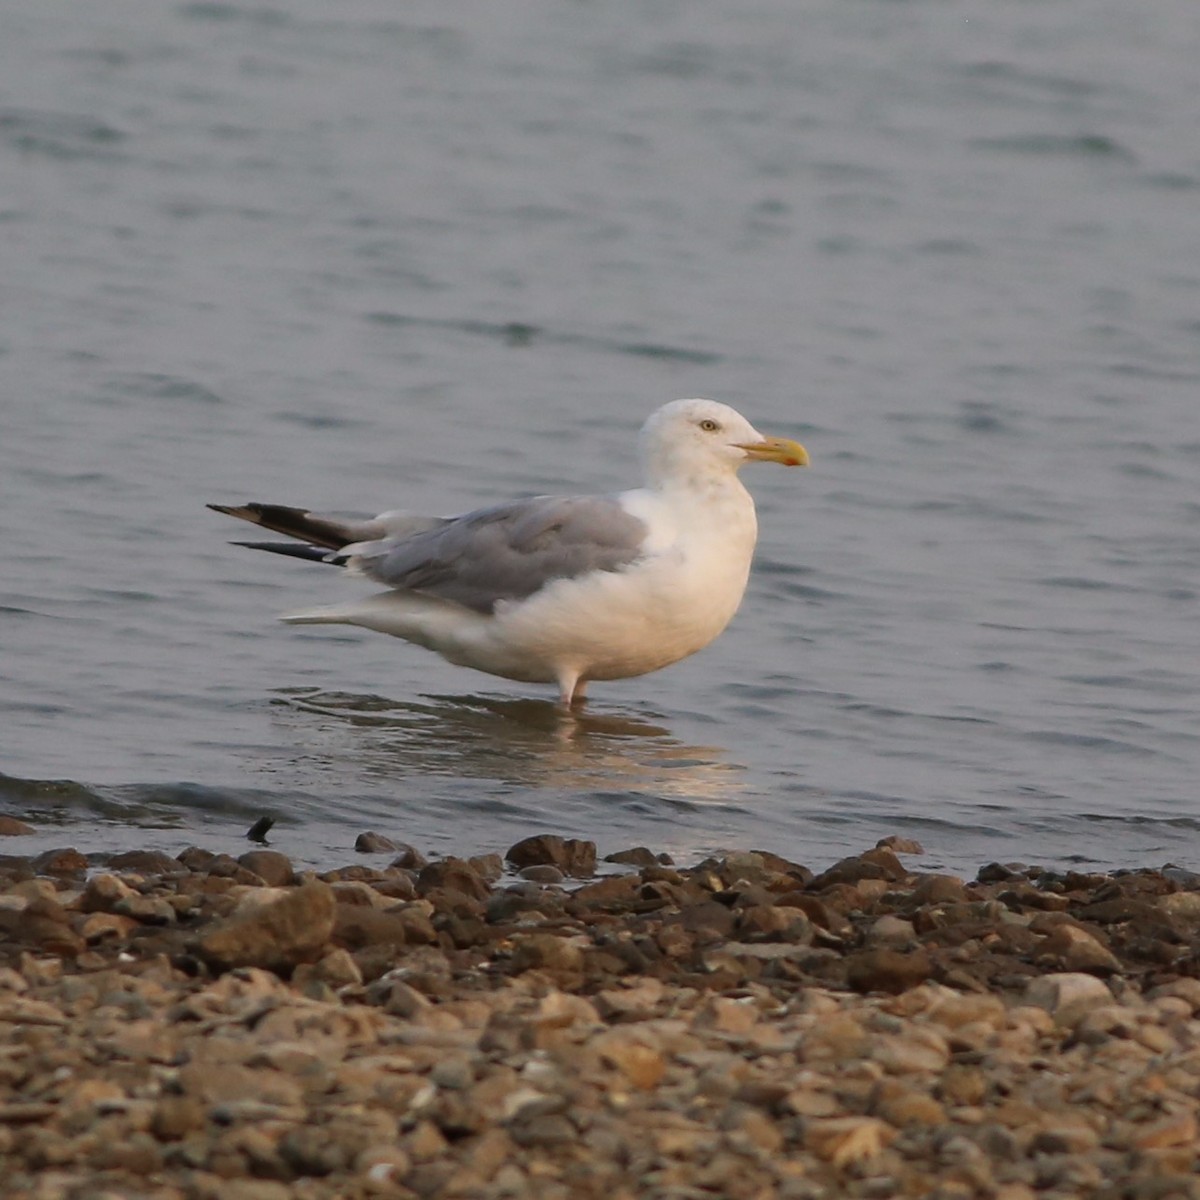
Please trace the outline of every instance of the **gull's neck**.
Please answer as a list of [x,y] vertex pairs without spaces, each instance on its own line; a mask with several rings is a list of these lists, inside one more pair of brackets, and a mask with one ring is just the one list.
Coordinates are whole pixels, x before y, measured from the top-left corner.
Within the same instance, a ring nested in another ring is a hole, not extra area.
[[647,462],[645,474],[645,487],[647,491],[677,503],[713,503],[743,505],[752,505],[750,494],[741,482],[734,467],[705,462],[696,464],[672,463],[667,470]]

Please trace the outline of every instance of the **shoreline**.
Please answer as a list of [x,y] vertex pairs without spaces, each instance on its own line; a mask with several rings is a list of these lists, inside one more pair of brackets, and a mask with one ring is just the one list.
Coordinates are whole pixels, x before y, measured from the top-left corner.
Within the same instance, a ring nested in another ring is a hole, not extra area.
[[640,847],[597,876],[594,844],[539,834],[498,855],[430,860],[403,846],[389,864],[307,873],[269,848],[231,857],[192,847],[173,857],[154,850],[110,856],[100,871],[77,851],[0,858],[0,1175],[12,1200],[75,1200],[105,1194],[175,1200],[385,1197],[824,1197],[1199,1197],[1196,1106],[1200,1072],[1200,875],[1174,868],[1096,874],[987,864],[973,880],[915,869],[894,852],[914,848],[896,839],[817,872],[765,852],[746,850],[682,867]]

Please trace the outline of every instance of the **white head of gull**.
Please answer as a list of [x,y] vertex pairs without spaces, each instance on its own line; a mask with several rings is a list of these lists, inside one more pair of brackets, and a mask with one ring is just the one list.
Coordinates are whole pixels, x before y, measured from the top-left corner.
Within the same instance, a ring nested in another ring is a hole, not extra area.
[[446,519],[395,511],[364,521],[342,521],[290,507],[257,503],[209,507],[297,540],[240,545],[336,565],[385,585],[386,590],[345,604],[287,614],[285,622],[350,624],[374,630],[429,648],[453,663],[518,681],[556,683],[563,707],[581,703],[587,682],[644,675],[697,652],[720,634],[734,615],[745,591],[757,535],[755,507],[737,473],[749,461],[807,466],[805,447],[787,438],[762,436],[737,410],[712,400],[690,399],[667,403],[650,416],[640,434],[644,487],[604,496],[542,496],[495,505]]

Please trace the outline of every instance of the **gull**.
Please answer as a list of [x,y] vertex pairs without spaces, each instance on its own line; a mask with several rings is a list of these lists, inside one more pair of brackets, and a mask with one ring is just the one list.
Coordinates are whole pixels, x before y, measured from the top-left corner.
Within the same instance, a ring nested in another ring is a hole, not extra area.
[[587,683],[641,676],[687,657],[713,642],[734,616],[745,592],[757,537],[756,506],[737,475],[743,464],[761,462],[807,467],[809,454],[797,441],[762,435],[736,409],[709,399],[670,401],[652,413],[639,434],[644,486],[610,495],[530,497],[490,506],[452,517],[432,517],[392,511],[368,520],[346,521],[280,505],[253,503],[208,507],[294,539],[290,542],[242,542],[238,545],[337,566],[385,586],[385,590],[347,603],[289,613],[280,619],[299,624],[345,624],[385,633],[434,651],[452,663],[516,681],[557,684],[559,703],[568,710],[584,701]]

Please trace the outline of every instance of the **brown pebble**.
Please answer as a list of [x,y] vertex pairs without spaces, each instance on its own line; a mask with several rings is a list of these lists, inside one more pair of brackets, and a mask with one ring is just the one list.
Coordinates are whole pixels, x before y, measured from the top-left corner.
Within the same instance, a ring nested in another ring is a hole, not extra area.
[[637,875],[627,875],[610,876],[582,886],[572,893],[569,904],[570,910],[625,908],[636,900],[641,884]]
[[202,847],[192,846],[186,848],[177,855],[177,860],[187,871],[198,872],[206,871],[208,866],[217,856],[214,852]]
[[37,855],[30,862],[36,873],[43,875],[69,877],[81,877],[86,874],[89,866],[88,859],[74,848],[48,850]]
[[1190,1146],[1195,1147],[1198,1135],[1198,1124],[1195,1110],[1188,1109],[1173,1113],[1138,1130],[1133,1140],[1134,1146],[1140,1150],[1154,1150],[1179,1146]]
[[894,950],[879,948],[856,953],[847,957],[846,976],[848,985],[859,993],[877,991],[897,994],[922,983],[932,975],[934,969],[927,953],[921,950],[904,953]]
[[135,890],[118,877],[107,873],[98,873],[87,880],[80,902],[81,910],[88,913],[103,912],[112,912],[116,903],[133,895]]
[[488,883],[470,863],[456,856],[428,863],[417,875],[416,886],[419,893],[425,895],[433,889],[452,890],[477,900],[486,900],[492,893]]
[[154,1136],[164,1141],[177,1141],[194,1131],[204,1127],[206,1119],[205,1106],[194,1097],[183,1095],[169,1095],[161,1098],[154,1107],[150,1128]]
[[880,839],[876,844],[876,849],[889,849],[898,854],[923,855],[925,850],[921,843],[914,839],[892,834]]
[[385,835],[369,831],[358,834],[354,844],[355,851],[362,853],[373,853],[396,852],[398,848],[397,844]]
[[202,932],[194,944],[195,952],[218,971],[241,966],[256,966],[287,974],[299,963],[314,960],[332,935],[336,906],[332,890],[326,883],[314,881],[300,887],[291,889],[278,899],[233,917],[215,928]]
[[427,857],[411,845],[404,843],[397,843],[397,856],[390,865],[399,868],[409,870],[420,870],[428,861]]
[[779,895],[775,901],[778,906],[796,908],[805,914],[813,924],[828,932],[840,937],[850,935],[853,927],[843,914],[825,903],[821,898],[798,890],[792,890]]
[[33,835],[36,831],[33,827],[14,817],[0,814],[0,836],[20,836]]
[[906,907],[916,907],[925,905],[954,904],[966,902],[968,898],[966,889],[962,879],[956,876],[944,874],[928,874],[919,877],[908,898]]
[[287,856],[280,852],[266,849],[248,851],[237,858],[238,864],[261,878],[268,886],[283,887],[291,885],[294,880],[294,870],[292,862]]
[[1095,937],[1086,931],[1069,924],[1061,924],[1046,937],[1038,951],[1038,961],[1044,961],[1060,970],[1070,972],[1084,972],[1105,976],[1121,971],[1121,964],[1118,958]]
[[436,941],[436,933],[424,912],[415,908],[404,908],[386,912],[366,905],[340,903],[336,905],[334,924],[330,935],[337,944],[352,951],[378,945],[394,946],[428,944]]
[[545,885],[552,885],[561,884],[565,878],[563,872],[556,867],[548,864],[536,864],[521,869],[518,873],[518,877],[523,880]]
[[505,869],[503,858],[497,853],[490,853],[472,856],[467,860],[472,869],[490,884],[496,883],[503,877]]
[[577,878],[588,877],[594,874],[596,863],[596,847],[594,842],[577,839],[567,839],[554,835],[542,834],[526,838],[510,847],[505,856],[507,861],[518,870],[526,866],[547,864],[555,866],[569,876]]
[[604,861],[609,863],[630,865],[640,867],[655,865],[664,860],[644,845],[610,853],[604,856]]
[[112,854],[103,860],[106,867],[111,871],[134,873],[145,876],[170,876],[182,873],[185,869],[178,859],[162,851],[154,850],[136,850]]
[[564,938],[548,934],[535,934],[523,936],[515,940],[512,958],[512,968],[515,974],[537,969],[572,973],[581,970],[584,957],[579,946]]

